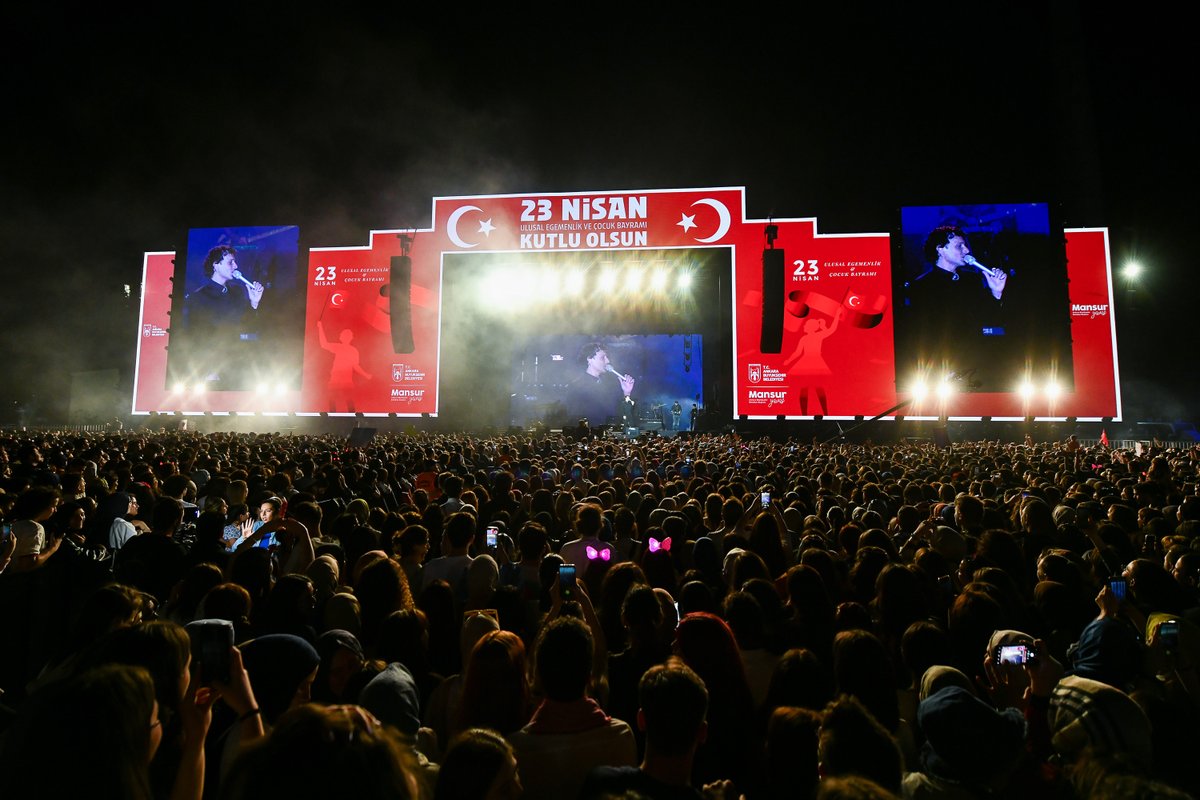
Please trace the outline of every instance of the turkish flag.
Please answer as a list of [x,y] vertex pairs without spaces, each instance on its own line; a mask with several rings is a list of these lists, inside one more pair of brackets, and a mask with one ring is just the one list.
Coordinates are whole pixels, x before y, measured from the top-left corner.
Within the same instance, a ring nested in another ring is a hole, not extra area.
[[842,301],[843,317],[847,322],[855,327],[864,328],[872,328],[880,323],[886,310],[888,303],[886,296],[877,294],[873,299],[867,297],[851,288],[848,288]]
[[802,329],[802,320],[810,315],[813,311],[826,315],[831,319],[835,318],[841,307],[833,298],[818,292],[806,290],[794,290],[788,294],[785,306],[785,327],[792,332],[796,332]]
[[828,295],[813,291],[803,290],[795,290],[788,294],[786,305],[785,327],[793,333],[802,329],[802,320],[814,312],[824,314],[831,319],[836,318],[840,312],[843,319],[852,326],[862,328],[872,328],[879,324],[888,305],[887,296],[881,295],[869,298],[852,289],[847,289],[840,303]]

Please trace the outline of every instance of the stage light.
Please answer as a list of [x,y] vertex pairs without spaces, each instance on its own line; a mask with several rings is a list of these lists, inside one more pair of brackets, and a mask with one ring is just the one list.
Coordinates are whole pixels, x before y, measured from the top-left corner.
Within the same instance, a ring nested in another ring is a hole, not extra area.
[[585,283],[584,274],[578,270],[572,270],[567,276],[565,284],[566,292],[571,295],[579,295],[582,291]]
[[551,301],[557,300],[561,293],[561,287],[562,281],[560,271],[551,268],[543,271],[540,283],[542,297],[546,300]]
[[517,267],[509,271],[502,296],[504,300],[504,308],[519,308],[527,306],[541,298],[537,290],[537,275],[535,271],[527,267]]
[[692,283],[692,274],[685,271],[679,278],[678,285],[681,290],[685,290],[690,288]]
[[276,396],[280,396],[285,395],[288,389],[287,384],[283,382],[280,382],[276,384],[274,392]]
[[484,304],[495,309],[503,309],[509,311],[527,306],[534,300],[531,289],[534,283],[534,277],[528,269],[520,268],[511,268],[495,271],[485,286],[486,295],[482,298]]
[[1135,280],[1139,278],[1143,270],[1142,265],[1138,262],[1134,261],[1130,261],[1123,267],[1122,272],[1123,276],[1129,280]]
[[914,402],[919,403],[923,401],[927,398],[929,391],[928,385],[923,380],[917,380],[911,386],[910,391]]
[[1056,381],[1050,380],[1045,387],[1045,393],[1048,399],[1052,401],[1057,400],[1061,394],[1062,390],[1060,385]]
[[1036,388],[1032,382],[1026,379],[1020,386],[1018,391],[1023,401],[1027,402],[1033,399],[1036,392]]
[[479,283],[480,290],[478,298],[480,305],[485,307],[489,306],[506,293],[507,284],[503,270],[494,270]]
[[195,384],[193,388],[194,393],[199,394],[204,394],[207,390],[207,384],[202,381]]
[[173,387],[173,393],[178,394],[183,394],[186,390],[186,384],[183,382],[176,382]]
[[940,381],[937,387],[937,394],[939,399],[943,401],[947,400],[954,392],[954,386],[951,379],[948,375]]
[[264,395],[268,393],[269,387],[266,382],[259,382],[256,387],[256,393],[260,395]]
[[653,271],[651,278],[651,288],[655,291],[661,291],[665,289],[667,284],[667,276],[665,270],[658,268]]
[[631,293],[635,293],[640,289],[642,277],[642,270],[631,269],[626,272],[625,281],[625,290]]
[[611,292],[616,288],[617,280],[617,276],[615,270],[609,269],[605,269],[600,276],[598,284],[598,288],[602,291],[607,292]]

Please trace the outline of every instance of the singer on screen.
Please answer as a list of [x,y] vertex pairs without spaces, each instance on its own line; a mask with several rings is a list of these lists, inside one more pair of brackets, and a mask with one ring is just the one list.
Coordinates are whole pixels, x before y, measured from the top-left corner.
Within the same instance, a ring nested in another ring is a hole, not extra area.
[[245,278],[238,268],[235,249],[227,245],[219,245],[209,251],[202,266],[209,281],[189,295],[189,313],[201,307],[219,317],[227,319],[238,318],[245,312],[247,302],[251,310],[257,310],[264,292],[264,286],[257,281],[252,282]]
[[1008,277],[1004,270],[986,267],[975,260],[962,230],[952,226],[941,226],[934,229],[927,238],[924,247],[926,259],[935,267],[917,280],[935,280],[957,282],[965,278],[973,278],[976,274],[980,277],[968,282],[973,287],[982,279],[982,285],[991,295],[995,301],[1001,301]]
[[580,350],[580,357],[585,370],[571,382],[567,394],[567,405],[569,413],[578,417],[586,417],[593,425],[604,424],[612,417],[628,417],[633,401],[632,396],[635,380],[631,375],[621,373],[611,364],[604,343],[591,341]]
[[942,225],[929,232],[924,244],[925,270],[904,285],[903,306],[897,311],[904,316],[912,353],[928,364],[943,365],[947,370],[972,374],[987,383],[1012,379],[1000,369],[1006,363],[1015,331],[1006,306],[1005,292],[1010,274],[1004,269],[989,267],[975,260],[963,229],[952,225]]
[[234,247],[219,244],[208,251],[203,264],[206,281],[187,295],[185,302],[186,323],[190,339],[199,350],[197,357],[203,364],[202,368],[206,381],[227,385],[231,374],[236,368],[234,363],[239,357],[239,343],[257,338],[255,321],[251,318],[258,309],[264,294],[264,286],[256,281],[250,281],[239,271]]

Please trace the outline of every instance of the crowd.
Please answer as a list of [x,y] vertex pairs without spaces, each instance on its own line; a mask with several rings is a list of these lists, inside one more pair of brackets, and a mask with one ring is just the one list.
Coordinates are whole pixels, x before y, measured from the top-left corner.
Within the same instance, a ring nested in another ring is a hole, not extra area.
[[227,798],[776,798],[1187,797],[1200,795],[1200,773],[1189,763],[1200,695],[1200,450],[989,442],[879,446],[748,439],[732,433],[629,440],[560,435],[387,435],[352,448],[344,438],[176,432],[136,434],[0,433],[0,797]]

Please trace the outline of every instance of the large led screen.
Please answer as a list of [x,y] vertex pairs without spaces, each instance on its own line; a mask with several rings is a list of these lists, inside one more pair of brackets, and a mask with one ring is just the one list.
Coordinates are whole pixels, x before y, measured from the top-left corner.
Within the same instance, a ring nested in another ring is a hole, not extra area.
[[909,383],[922,379],[934,382],[951,375],[956,390],[971,392],[1012,392],[1027,382],[1042,385],[1055,378],[1063,391],[1073,388],[1073,380],[1065,241],[1061,228],[1051,224],[1050,205],[1039,203],[917,207],[901,209],[900,268],[894,271],[897,369],[901,390]]
[[[229,291],[250,308],[222,334],[202,332],[186,302],[209,279],[204,264],[218,240],[188,245],[185,274],[162,265],[171,254],[148,254],[134,412],[438,416],[443,424],[464,429],[575,423],[558,375],[543,381],[543,370],[582,366],[579,348],[601,343],[615,369],[632,379],[633,420],[642,428],[675,425],[671,409],[678,401],[687,423],[693,402],[714,421],[812,417],[1120,418],[1107,230],[1060,229],[1046,205],[964,205],[909,209],[899,234],[819,232],[816,218],[748,219],[743,188],[722,188],[434,198],[429,228],[371,232],[364,245],[311,247],[290,273],[278,248],[273,262],[248,228],[233,245],[239,274]],[[958,289],[974,292],[970,302],[921,297],[939,253],[959,246]],[[914,394],[912,376],[923,371],[931,382],[953,374],[958,391],[936,397]],[[611,424],[629,422],[629,415],[598,406],[585,414]],[[927,256],[928,235],[942,227],[959,230],[960,243],[946,230]],[[971,320],[967,334],[942,328],[960,316]],[[252,307],[251,287],[264,286],[258,309]],[[978,304],[986,310],[971,318],[965,311]],[[597,381],[617,381],[607,370]]]
[[190,229],[184,261],[175,265],[173,299],[168,382],[207,392],[234,392],[257,391],[261,386],[299,388],[303,338],[302,313],[305,298],[299,266],[299,228],[295,226]]
[[711,300],[730,293],[731,262],[728,248],[682,248],[619,252],[455,254],[444,259],[440,329],[439,414],[467,427],[526,427],[540,423],[553,428],[574,427],[585,417],[591,426],[608,425],[645,430],[672,430],[678,426],[672,408],[691,423],[691,407],[704,408],[705,377],[723,375],[728,386],[729,342],[729,306]]
[[697,334],[669,335],[658,334],[602,335],[538,336],[523,344],[512,364],[510,403],[511,423],[522,427],[542,422],[555,427],[570,427],[585,419],[591,425],[613,425],[651,430],[682,430],[691,425],[691,408],[703,406],[703,337]]

